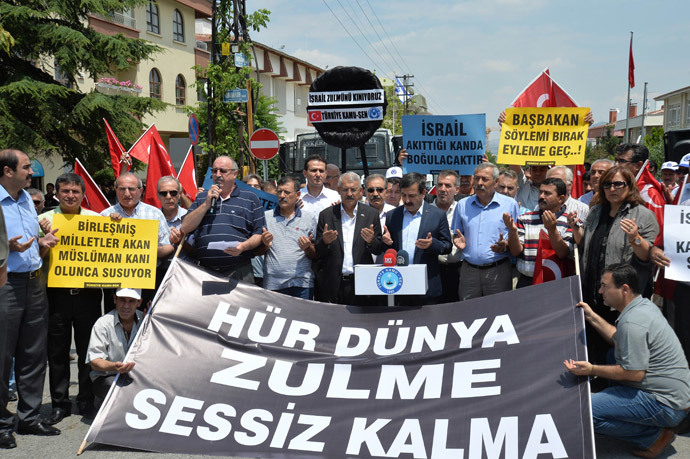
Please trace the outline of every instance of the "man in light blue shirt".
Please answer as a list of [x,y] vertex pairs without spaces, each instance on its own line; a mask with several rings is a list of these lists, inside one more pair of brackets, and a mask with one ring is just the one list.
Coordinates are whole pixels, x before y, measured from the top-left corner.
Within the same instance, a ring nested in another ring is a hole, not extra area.
[[18,434],[58,435],[60,431],[41,420],[39,411],[41,407],[46,369],[46,351],[48,307],[41,268],[42,264],[41,256],[58,242],[53,230],[40,239],[37,215],[31,197],[23,188],[30,186],[32,175],[31,162],[27,155],[19,150],[5,149],[0,152],[0,203],[3,210],[9,247],[7,263],[7,283],[0,288],[0,448],[15,448],[16,444],[12,433],[15,422],[15,414],[6,409],[9,398],[9,379],[13,356],[15,360],[16,378],[21,385],[16,415],[18,419]]
[[313,295],[314,277],[311,267],[311,259],[316,257],[313,239],[316,232],[316,219],[311,213],[304,211],[297,206],[299,194],[299,181],[289,177],[284,177],[279,180],[277,185],[278,207],[265,212],[266,226],[262,234],[262,245],[257,251],[258,255],[265,253],[265,262],[263,268],[264,288],[292,296],[305,299],[312,299]]
[[507,242],[508,230],[503,221],[503,214],[506,213],[515,219],[519,214],[519,207],[514,199],[495,192],[500,169],[490,163],[481,163],[475,170],[473,181],[476,194],[462,200],[457,204],[451,227],[454,243],[463,253],[464,262],[461,268],[459,294],[461,300],[475,298],[510,290],[512,286],[512,279]]

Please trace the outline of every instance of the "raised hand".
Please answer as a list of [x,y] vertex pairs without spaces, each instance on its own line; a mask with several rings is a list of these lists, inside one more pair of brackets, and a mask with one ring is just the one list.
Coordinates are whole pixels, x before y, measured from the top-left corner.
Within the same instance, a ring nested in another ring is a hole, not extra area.
[[308,238],[305,236],[300,236],[298,239],[298,244],[300,248],[304,251],[306,251],[313,243],[313,236],[311,233]]
[[374,238],[374,234],[373,225],[372,223],[368,228],[362,228],[361,232],[361,236],[365,241],[367,244],[371,244]]
[[338,234],[337,230],[329,230],[328,228],[328,224],[325,224],[324,230],[322,235],[323,241],[326,244],[330,244],[335,241],[338,235]]
[[385,244],[389,246],[393,244],[393,241],[389,231],[386,225],[384,225],[384,231],[382,236],[382,240]]
[[499,238],[499,239],[496,243],[491,245],[490,248],[493,252],[498,253],[502,253],[506,251],[508,247],[508,241],[504,239],[503,234],[504,233],[500,233]]
[[578,225],[577,224],[579,220],[578,221],[578,216],[577,211],[572,211],[574,212],[566,213],[567,217],[568,223],[571,228],[573,228]]
[[416,248],[427,249],[432,245],[433,240],[431,232],[429,232],[426,238],[422,239],[418,239],[415,243]]
[[30,248],[34,241],[36,237],[32,237],[25,242],[20,244],[19,240],[24,236],[16,236],[16,237],[9,239],[9,250],[17,252],[23,252]]
[[517,226],[512,218],[509,213],[504,213],[503,216],[503,220],[505,225],[509,231],[509,232],[516,231],[517,231]]
[[466,241],[464,236],[460,230],[456,229],[453,239],[454,244],[459,250],[463,250],[466,246]]
[[183,238],[183,234],[178,228],[172,227],[170,229],[170,234],[169,239],[171,244],[179,244]]
[[273,236],[272,233],[268,232],[266,228],[264,226],[262,229],[262,234],[261,236],[262,242],[265,246],[270,248],[272,245],[273,240]]
[[556,215],[552,212],[547,210],[542,213],[542,219],[545,227],[548,232],[552,232],[556,231],[557,227],[557,219]]

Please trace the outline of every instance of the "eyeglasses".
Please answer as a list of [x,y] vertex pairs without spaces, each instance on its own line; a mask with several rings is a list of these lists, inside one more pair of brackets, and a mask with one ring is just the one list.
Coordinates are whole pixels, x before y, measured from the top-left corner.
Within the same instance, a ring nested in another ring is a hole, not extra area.
[[616,181],[612,182],[608,181],[602,183],[602,189],[612,189],[610,188],[616,189],[620,189],[626,187],[628,184],[624,181]]
[[615,162],[615,164],[633,163],[638,162],[633,160],[628,160],[621,158],[616,158],[614,162]]
[[380,194],[381,192],[382,194],[385,190],[384,188],[380,187],[371,187],[366,190],[369,193],[374,193],[375,191]]
[[172,190],[170,191],[158,191],[158,195],[161,197],[165,197],[169,194],[171,197],[175,197],[178,195],[178,191],[176,190]]
[[214,175],[215,174],[218,172],[220,172],[222,174],[226,174],[230,172],[235,172],[238,170],[236,169],[215,168],[212,168],[211,171]]
[[116,191],[121,192],[129,191],[130,193],[134,193],[141,187],[118,187],[117,186]]
[[43,203],[43,201],[41,200],[33,200],[33,202],[35,205],[39,205]]

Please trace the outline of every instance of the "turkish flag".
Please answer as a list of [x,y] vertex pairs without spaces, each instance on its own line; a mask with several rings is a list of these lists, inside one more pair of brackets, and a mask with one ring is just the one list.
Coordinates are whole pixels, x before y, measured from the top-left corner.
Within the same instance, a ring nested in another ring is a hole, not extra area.
[[147,164],[149,163],[150,147],[154,142],[160,145],[167,155],[167,151],[159,134],[154,124],[148,128],[132,146],[128,152],[129,155]]
[[550,76],[549,70],[547,67],[542,73],[535,78],[516,98],[511,105],[514,107],[577,107],[575,101],[568,95],[566,91],[555,82]]
[[629,66],[628,75],[630,89],[635,87],[634,75],[634,71],[635,67],[633,55],[632,44],[633,40],[631,35],[630,43],[629,58]]
[[147,174],[145,195],[143,201],[150,205],[160,208],[161,206],[157,193],[157,185],[158,181],[161,177],[168,176],[176,177],[176,173],[169,155],[162,144],[155,141],[150,143],[150,153]]
[[663,228],[665,199],[661,183],[649,172],[648,165],[648,161],[646,161],[637,176],[637,185],[640,195],[645,202],[648,209],[654,213],[658,223],[660,231],[655,241],[655,245],[663,246]]
[[571,190],[571,196],[573,199],[577,199],[584,194],[583,176],[586,171],[584,165],[575,165],[573,168],[573,182]]
[[196,174],[194,162],[194,157],[191,145],[184,160],[179,173],[178,178],[183,188],[184,193],[190,200],[194,201],[198,188],[196,178]]
[[312,122],[321,122],[322,120],[322,112],[317,110],[313,111],[309,111],[309,121]]
[[85,186],[84,198],[82,202],[82,207],[99,213],[108,208],[110,204],[98,185],[93,180],[87,171],[78,159],[75,160],[74,173],[78,175],[83,179]]
[[[124,155],[126,151],[105,118],[104,119],[106,133],[111,161],[115,178],[118,178],[121,172],[123,154]],[[131,163],[128,162],[128,172],[131,168]]]
[[548,236],[546,232],[542,230],[540,234],[535,265],[533,276],[533,285],[559,279],[573,275],[575,271],[574,261],[570,258],[560,259],[552,247]]

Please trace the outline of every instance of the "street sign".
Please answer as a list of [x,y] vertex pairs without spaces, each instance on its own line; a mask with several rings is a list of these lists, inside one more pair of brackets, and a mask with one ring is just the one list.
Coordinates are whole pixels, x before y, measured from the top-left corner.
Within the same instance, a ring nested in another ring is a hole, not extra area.
[[222,43],[222,55],[227,56],[231,55],[230,54],[230,43]]
[[227,103],[231,102],[236,103],[244,103],[248,102],[249,98],[249,94],[247,89],[234,89],[230,90],[227,90],[224,96],[223,101]]
[[197,145],[199,140],[199,124],[197,119],[195,115],[191,114],[189,118],[188,129],[190,141],[192,145]]
[[268,160],[272,159],[279,152],[280,142],[277,134],[269,129],[263,128],[254,132],[250,138],[249,145],[250,151],[257,159]]
[[249,59],[242,53],[235,53],[234,55],[234,59],[235,67],[246,67],[250,65],[249,63]]

